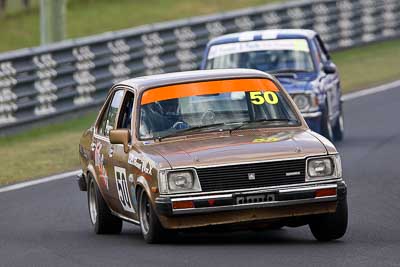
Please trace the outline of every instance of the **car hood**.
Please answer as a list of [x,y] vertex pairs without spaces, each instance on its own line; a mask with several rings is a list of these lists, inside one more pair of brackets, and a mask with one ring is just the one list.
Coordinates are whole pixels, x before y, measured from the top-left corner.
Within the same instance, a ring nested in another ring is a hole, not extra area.
[[277,78],[282,85],[288,92],[289,93],[293,92],[304,91],[312,89],[312,82],[314,82],[310,79],[300,79],[302,80],[291,78],[281,77],[277,77]]
[[167,160],[172,168],[191,167],[198,167],[225,164],[235,164],[239,163],[280,159],[301,158],[313,155],[323,155],[327,154],[327,150],[323,143],[308,131],[303,129],[299,130],[262,131],[254,130],[238,131],[231,134],[227,133],[202,135],[188,137],[170,141],[168,140],[147,145],[147,146]]

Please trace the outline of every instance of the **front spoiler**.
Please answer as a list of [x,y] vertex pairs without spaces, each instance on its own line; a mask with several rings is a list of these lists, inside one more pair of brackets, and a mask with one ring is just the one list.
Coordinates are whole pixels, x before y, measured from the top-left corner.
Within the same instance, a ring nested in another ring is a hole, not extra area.
[[[279,207],[326,202],[335,202],[346,197],[346,183],[342,182],[301,186],[294,188],[287,188],[271,190],[255,190],[238,193],[234,193],[213,195],[190,197],[175,197],[171,198],[167,197],[158,197],[155,202],[157,211],[159,214],[169,217],[179,215],[184,215],[231,211],[248,210],[253,209]],[[254,203],[247,203],[237,204],[237,198],[243,196],[263,194],[268,194],[272,193],[277,197],[272,201],[265,201]],[[174,203],[181,202],[183,201],[188,201],[193,203],[193,207],[189,208],[174,208]],[[331,189],[336,191],[337,194],[325,196],[317,196],[316,192],[325,189]]]

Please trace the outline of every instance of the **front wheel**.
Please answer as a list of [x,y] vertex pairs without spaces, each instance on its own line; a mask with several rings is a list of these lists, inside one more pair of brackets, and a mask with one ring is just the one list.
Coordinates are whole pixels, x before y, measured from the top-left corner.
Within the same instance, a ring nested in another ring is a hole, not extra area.
[[122,220],[112,214],[102,196],[94,179],[94,178],[90,177],[89,181],[88,192],[88,204],[90,219],[94,227],[95,234],[119,234],[122,229]]
[[170,234],[168,230],[164,229],[158,219],[146,193],[143,189],[139,195],[139,213],[140,223],[142,234],[144,238],[147,243],[160,243],[167,240],[169,234]]
[[338,239],[344,236],[346,232],[348,223],[348,209],[346,200],[338,201],[336,212],[327,214],[317,215],[313,217],[309,225],[311,231],[314,237],[319,241],[328,241]]

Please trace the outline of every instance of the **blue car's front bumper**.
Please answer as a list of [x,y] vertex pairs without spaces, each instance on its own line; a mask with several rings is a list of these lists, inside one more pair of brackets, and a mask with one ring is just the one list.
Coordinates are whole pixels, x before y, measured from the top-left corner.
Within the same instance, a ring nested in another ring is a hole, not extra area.
[[302,113],[303,116],[311,130],[321,134],[321,126],[322,112],[318,111],[310,113]]

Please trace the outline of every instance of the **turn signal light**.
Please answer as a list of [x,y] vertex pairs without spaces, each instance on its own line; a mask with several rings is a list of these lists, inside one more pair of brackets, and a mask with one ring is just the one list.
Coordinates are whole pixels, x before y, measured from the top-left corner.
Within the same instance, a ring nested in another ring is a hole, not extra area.
[[173,203],[173,209],[181,209],[194,208],[194,204],[193,201],[176,201],[174,202]]
[[322,189],[316,190],[315,197],[333,196],[335,196],[337,193],[336,188],[328,188],[326,189]]

